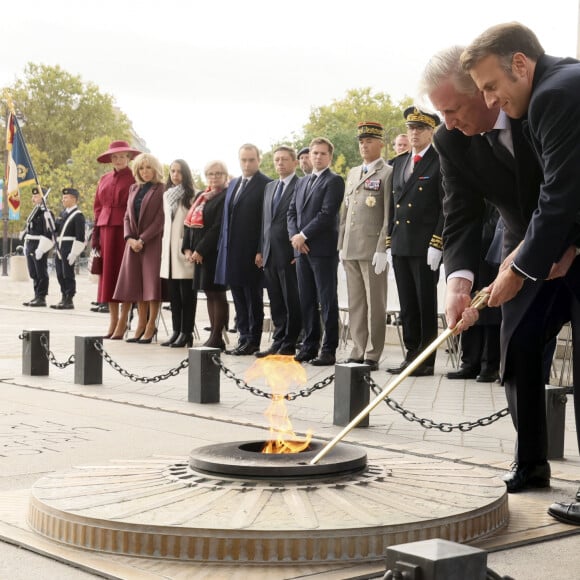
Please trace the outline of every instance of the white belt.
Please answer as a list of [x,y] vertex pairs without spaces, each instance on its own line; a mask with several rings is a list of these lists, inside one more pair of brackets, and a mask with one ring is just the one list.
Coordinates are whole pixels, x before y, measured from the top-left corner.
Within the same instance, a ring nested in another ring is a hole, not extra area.
[[75,241],[76,239],[76,237],[72,236],[66,236],[59,238],[59,242],[68,241]]
[[39,239],[43,236],[38,235],[26,234],[25,236],[25,240],[41,240]]

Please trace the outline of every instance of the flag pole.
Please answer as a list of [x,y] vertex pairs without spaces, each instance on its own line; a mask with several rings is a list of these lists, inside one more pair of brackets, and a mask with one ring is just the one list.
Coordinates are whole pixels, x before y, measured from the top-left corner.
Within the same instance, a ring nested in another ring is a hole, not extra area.
[[[388,384],[366,407],[323,448],[319,452],[310,462],[310,464],[315,464],[334,448],[335,445],[339,442],[371,412],[375,408],[404,380],[433,352],[451,336],[460,332],[464,323],[462,318],[453,328],[448,328],[436,339],[407,367],[403,370],[401,374]],[[471,302],[470,307],[480,309],[486,307],[489,294],[483,291],[479,291]]]
[[9,220],[7,172],[8,155],[7,140],[7,136],[9,128],[10,115],[12,111],[12,104],[10,96],[6,91],[2,95],[6,102],[5,112],[6,132],[4,137],[3,152],[3,178],[2,201],[2,221],[3,225],[2,242],[2,276],[8,276],[8,266],[9,242],[8,238]]

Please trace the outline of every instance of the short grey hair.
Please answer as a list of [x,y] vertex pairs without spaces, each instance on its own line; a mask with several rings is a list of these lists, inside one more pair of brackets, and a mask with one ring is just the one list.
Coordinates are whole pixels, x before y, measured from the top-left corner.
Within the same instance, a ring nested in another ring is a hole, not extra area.
[[426,65],[421,77],[419,84],[419,95],[424,97],[430,94],[444,82],[450,80],[457,91],[462,94],[472,95],[478,92],[478,88],[468,72],[463,69],[461,63],[461,56],[465,49],[463,46],[455,45],[440,51],[433,55]]

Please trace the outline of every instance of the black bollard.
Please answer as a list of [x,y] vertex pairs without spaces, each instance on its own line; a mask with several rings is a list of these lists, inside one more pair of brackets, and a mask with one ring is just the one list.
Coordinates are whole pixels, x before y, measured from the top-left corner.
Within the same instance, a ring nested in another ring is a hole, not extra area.
[[559,459],[564,457],[565,410],[567,401],[566,392],[566,388],[548,385],[546,385],[546,412],[547,424],[548,446],[547,459]]
[[88,385],[102,385],[103,366],[101,353],[95,347],[96,342],[102,346],[102,336],[75,336],[75,368],[74,370],[75,384]]
[[[336,364],[335,369],[334,408],[333,424],[339,426],[346,426],[369,404],[370,398],[370,388],[363,377],[370,375],[370,367],[367,365],[354,363]],[[369,417],[368,415],[358,423],[358,427],[369,427]]]
[[221,349],[208,347],[189,348],[188,398],[189,402],[205,404],[220,402],[220,379],[219,375],[220,371],[219,367],[213,362],[212,358],[215,354],[219,357]]
[[[46,349],[49,348],[49,330],[24,330],[22,333],[22,374],[33,376],[49,376],[49,361]],[[46,338],[46,348],[42,345],[41,340],[42,335]]]

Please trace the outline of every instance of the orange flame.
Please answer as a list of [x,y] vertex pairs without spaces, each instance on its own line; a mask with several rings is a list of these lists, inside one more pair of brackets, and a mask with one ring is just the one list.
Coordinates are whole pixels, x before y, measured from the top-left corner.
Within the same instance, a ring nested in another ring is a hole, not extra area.
[[248,370],[245,376],[246,380],[264,378],[267,384],[271,388],[273,397],[265,415],[269,418],[270,430],[270,440],[266,442],[262,452],[270,454],[291,453],[298,453],[307,448],[312,437],[312,430],[308,431],[305,439],[298,439],[295,434],[288,414],[284,398],[290,385],[305,385],[307,381],[307,375],[303,367],[290,356],[280,355],[271,355],[257,360]]

